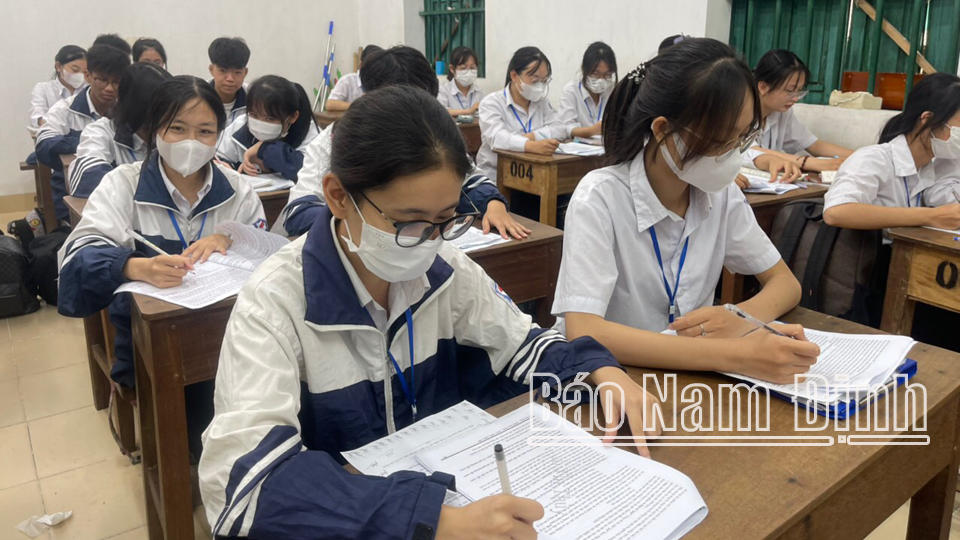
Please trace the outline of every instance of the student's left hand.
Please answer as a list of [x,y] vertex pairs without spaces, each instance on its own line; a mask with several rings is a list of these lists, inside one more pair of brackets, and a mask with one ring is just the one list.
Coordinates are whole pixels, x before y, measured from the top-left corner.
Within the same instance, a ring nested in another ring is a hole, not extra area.
[[241,173],[253,176],[257,176],[261,172],[265,170],[265,166],[262,160],[257,155],[262,142],[262,141],[255,144],[244,153],[242,165],[238,169]]
[[710,306],[695,310],[675,320],[668,328],[676,331],[679,336],[692,337],[727,338],[740,337],[754,328],[750,323],[738,317],[721,306]]
[[227,251],[232,244],[233,240],[228,236],[221,234],[215,234],[202,238],[195,242],[184,251],[182,255],[189,258],[195,263],[198,261],[201,263],[206,262],[211,255],[216,252],[226,255]]
[[750,183],[748,178],[742,174],[738,174],[735,180],[735,182],[740,189],[743,190],[749,187]]
[[[659,400],[653,395],[646,392],[619,367],[607,366],[598,369],[590,374],[584,381],[598,388],[601,384],[608,383],[601,390],[599,397],[601,406],[609,401],[614,405],[611,409],[603,411],[605,423],[603,443],[612,443],[617,433],[614,429],[619,423],[622,416],[626,418],[625,424],[629,426],[639,454],[644,457],[650,458],[650,453],[645,443],[647,438],[655,438],[661,435],[662,426],[658,424],[657,415],[653,414],[653,407],[659,404]],[[650,430],[643,429],[647,423],[650,428]]]
[[505,204],[498,200],[488,202],[486,212],[483,217],[482,224],[484,234],[490,233],[491,228],[496,228],[499,232],[502,238],[507,239],[511,236],[517,240],[521,240],[527,237],[532,231],[519,223],[507,212]]

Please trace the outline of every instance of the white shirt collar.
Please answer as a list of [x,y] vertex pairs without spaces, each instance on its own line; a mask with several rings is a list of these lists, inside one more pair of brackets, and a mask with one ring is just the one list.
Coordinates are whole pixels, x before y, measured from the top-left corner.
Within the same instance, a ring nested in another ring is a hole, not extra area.
[[905,135],[900,135],[889,142],[892,156],[895,174],[900,177],[908,177],[918,173],[917,167],[907,141]]
[[431,288],[426,274],[412,280],[390,284],[388,296],[390,307],[390,314],[374,300],[362,282],[342,248],[337,233],[337,221],[336,217],[331,217],[330,228],[340,261],[345,270],[358,297],[360,305],[367,310],[379,330],[386,334],[390,323],[411,306],[420,300]]
[[629,165],[629,176],[628,181],[636,214],[638,231],[642,232],[666,218],[677,221],[685,218],[687,235],[691,233],[705,219],[712,207],[712,203],[710,195],[695,187],[690,188],[690,201],[685,217],[681,218],[676,214],[664,207],[653,190],[645,171],[644,150],[642,149]]
[[184,197],[169,179],[166,174],[163,166],[160,164],[160,172],[165,185],[180,213],[184,216],[189,216],[212,188],[212,183],[213,175],[212,164],[208,164],[203,185],[198,192],[196,203],[192,204]]

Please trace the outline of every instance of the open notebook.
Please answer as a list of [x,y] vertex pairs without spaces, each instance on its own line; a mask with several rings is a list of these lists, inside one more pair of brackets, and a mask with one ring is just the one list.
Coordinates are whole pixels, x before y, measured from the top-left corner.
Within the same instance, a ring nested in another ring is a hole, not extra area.
[[[455,475],[458,494],[448,496],[446,504],[465,504],[500,493],[500,483],[493,455],[493,445],[504,445],[514,495],[534,499],[544,506],[546,516],[535,524],[540,539],[584,539],[597,540],[635,538],[661,540],[681,538],[707,516],[707,507],[692,481],[677,470],[618,448],[602,445],[597,438],[539,405],[529,404],[497,420],[465,401],[455,406],[357,450],[343,453],[344,458],[365,474],[386,475],[399,470],[440,471]],[[540,445],[557,440],[564,445]]]
[[746,193],[773,194],[778,195],[802,188],[797,184],[789,184],[774,182],[770,181],[770,173],[746,167],[743,167],[739,172],[749,180],[750,186],[742,191]]
[[289,242],[287,238],[236,222],[224,222],[217,226],[215,232],[228,235],[234,240],[226,255],[215,253],[204,263],[195,265],[195,271],[187,274],[180,286],[166,289],[161,289],[144,282],[129,282],[119,286],[115,293],[127,292],[138,293],[192,309],[198,309],[215,303],[238,293],[244,283],[259,265]]

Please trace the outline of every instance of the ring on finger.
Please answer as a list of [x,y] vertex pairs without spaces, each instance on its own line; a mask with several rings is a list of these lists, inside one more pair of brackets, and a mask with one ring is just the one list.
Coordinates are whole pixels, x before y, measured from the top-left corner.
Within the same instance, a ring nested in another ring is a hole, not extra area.
[[707,333],[702,323],[698,325],[700,329],[700,333],[701,337],[703,337],[707,335]]

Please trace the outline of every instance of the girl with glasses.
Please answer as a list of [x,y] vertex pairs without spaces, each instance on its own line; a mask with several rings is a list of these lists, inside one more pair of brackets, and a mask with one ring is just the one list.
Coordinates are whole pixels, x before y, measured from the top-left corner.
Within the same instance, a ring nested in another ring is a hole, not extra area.
[[[733,372],[779,383],[793,382],[794,375],[806,372],[820,354],[817,346],[805,340],[800,325],[783,325],[781,331],[794,339],[759,331],[719,306],[712,305],[722,268],[759,278],[762,288],[756,296],[739,304],[742,310],[769,323],[798,304],[801,293],[800,285],[756,221],[752,210],[733,182],[740,168],[741,153],[749,147],[760,121],[760,105],[752,75],[730,47],[712,39],[686,38],[628,74],[615,88],[603,120],[603,141],[607,156],[615,165],[589,172],[579,184],[568,206],[562,259],[553,311],[569,339],[591,335],[612,351],[622,363],[653,368]],[[672,329],[680,336],[660,333]]]
[[792,107],[808,94],[807,85],[810,80],[810,71],[797,55],[787,50],[779,49],[767,52],[758,62],[754,72],[760,94],[760,102],[763,121],[763,130],[752,149],[742,155],[744,166],[770,171],[773,177],[782,172],[782,182],[794,182],[804,172],[836,171],[853,150],[819,139],[808,131],[793,113]]
[[562,122],[571,127],[571,136],[588,138],[600,135],[602,114],[617,81],[617,67],[616,56],[610,47],[602,42],[595,42],[588,47],[583,56],[579,76],[565,85],[560,100],[560,114]]
[[409,538],[531,538],[544,509],[536,501],[503,494],[460,507],[444,506],[450,475],[403,471],[384,478],[349,474],[340,452],[355,449],[467,399],[483,409],[520,394],[554,375],[563,381],[583,372],[593,384],[616,383],[624,389],[625,400],[612,393],[615,410],[625,410],[635,433],[645,433],[638,423],[654,401],[622,371],[609,352],[589,337],[569,342],[554,331],[538,328],[475,263],[448,242],[471,226],[476,214],[458,215],[463,178],[471,165],[455,122],[434,95],[409,86],[390,86],[364,94],[334,126],[331,169],[322,181],[326,203],[311,230],[263,264],[242,289],[227,328],[217,374],[214,419],[205,434],[199,472],[202,495],[214,536],[364,539],[389,536]]

